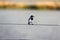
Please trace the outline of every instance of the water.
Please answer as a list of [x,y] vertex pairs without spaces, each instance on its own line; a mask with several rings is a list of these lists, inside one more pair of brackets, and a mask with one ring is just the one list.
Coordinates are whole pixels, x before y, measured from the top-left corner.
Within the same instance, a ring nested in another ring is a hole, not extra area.
[[60,18],[60,12],[58,11],[46,11],[34,10],[0,10],[0,23],[14,23],[23,24],[27,24],[27,21],[30,15],[34,15],[35,16],[34,19],[33,23],[36,24],[59,24],[59,19],[60,21],[59,16]]
[[[60,26],[54,26],[55,25],[60,25],[60,18],[59,20],[60,15],[60,13],[59,15],[60,11],[54,11],[46,10],[48,11],[34,10],[9,10],[5,9],[7,10],[0,10],[0,40],[60,40]],[[32,13],[35,17],[34,18],[33,24],[34,22],[34,24],[38,24],[40,25],[16,25],[19,24],[27,24],[28,21],[27,21],[29,17]],[[39,24],[43,24],[44,25],[41,25]],[[49,24],[50,24],[50,26],[48,25]],[[52,27],[51,24],[53,25]],[[47,25],[45,25],[46,23]],[[10,23],[10,24],[9,25],[9,23]],[[13,25],[12,26],[12,24],[13,24]],[[14,24],[15,24],[15,25],[14,26]]]

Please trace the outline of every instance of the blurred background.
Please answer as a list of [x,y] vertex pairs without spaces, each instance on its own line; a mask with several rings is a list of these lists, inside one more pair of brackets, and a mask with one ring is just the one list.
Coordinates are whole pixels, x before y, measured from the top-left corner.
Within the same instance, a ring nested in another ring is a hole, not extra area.
[[[60,10],[60,0],[0,0],[0,40],[60,40],[60,11],[56,11],[59,10]],[[34,15],[35,16],[33,22],[33,24],[40,24],[38,25],[27,25],[28,22],[28,17],[29,19],[30,15]],[[21,9],[23,9],[25,10],[19,10]],[[26,10],[24,9],[28,9],[29,10]],[[25,23],[26,25],[24,25]]]
[[56,10],[60,10],[60,0],[0,0],[0,8],[11,8],[22,9],[20,8],[25,9],[49,9]]

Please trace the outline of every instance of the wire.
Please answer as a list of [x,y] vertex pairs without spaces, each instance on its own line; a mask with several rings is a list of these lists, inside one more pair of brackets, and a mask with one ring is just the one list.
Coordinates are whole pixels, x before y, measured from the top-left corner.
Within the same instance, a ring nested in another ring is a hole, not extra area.
[[[23,24],[11,23],[0,23],[0,25],[29,25],[27,24]],[[54,24],[32,24],[34,25],[45,26],[60,26],[60,25]],[[30,23],[30,25],[31,25],[31,24]]]

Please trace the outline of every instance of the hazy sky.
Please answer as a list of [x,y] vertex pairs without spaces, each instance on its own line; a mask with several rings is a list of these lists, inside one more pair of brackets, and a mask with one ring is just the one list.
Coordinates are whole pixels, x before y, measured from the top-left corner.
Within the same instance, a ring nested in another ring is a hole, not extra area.
[[0,0],[1,1],[7,1],[15,3],[22,2],[24,2],[30,4],[35,4],[35,2],[40,2],[47,1],[58,2],[60,1],[60,0]]
[[24,1],[60,1],[60,0],[0,0],[1,1],[17,1],[15,2]]

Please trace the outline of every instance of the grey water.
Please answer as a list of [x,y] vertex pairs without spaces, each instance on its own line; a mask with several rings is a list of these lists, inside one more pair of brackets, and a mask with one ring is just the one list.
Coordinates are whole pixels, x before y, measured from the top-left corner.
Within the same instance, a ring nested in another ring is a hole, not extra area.
[[[60,26],[57,26],[60,25],[60,11],[56,11],[56,10],[44,10],[42,11],[42,10],[14,10],[14,9],[2,9],[2,10],[0,10],[0,40],[60,40]],[[35,16],[33,21],[33,24],[39,24],[39,25],[23,25],[23,24],[27,24],[28,23],[28,19],[30,15],[34,15]],[[21,26],[20,24],[22,24]],[[41,26],[40,24],[42,24]],[[49,25],[49,24],[51,24]],[[55,26],[55,25],[57,25]],[[19,24],[19,25],[18,24]],[[47,25],[46,25],[47,24]],[[51,25],[51,26],[50,26]]]

